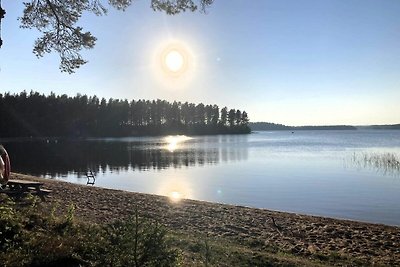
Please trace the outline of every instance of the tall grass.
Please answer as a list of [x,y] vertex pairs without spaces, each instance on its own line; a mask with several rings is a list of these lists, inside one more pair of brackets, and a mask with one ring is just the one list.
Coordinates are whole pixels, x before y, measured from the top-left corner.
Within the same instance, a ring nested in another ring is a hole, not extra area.
[[400,175],[400,156],[394,153],[385,152],[387,153],[364,153],[360,154],[354,153],[352,159],[352,163],[359,167],[367,168],[371,168],[381,172],[386,175],[393,175],[395,176]]

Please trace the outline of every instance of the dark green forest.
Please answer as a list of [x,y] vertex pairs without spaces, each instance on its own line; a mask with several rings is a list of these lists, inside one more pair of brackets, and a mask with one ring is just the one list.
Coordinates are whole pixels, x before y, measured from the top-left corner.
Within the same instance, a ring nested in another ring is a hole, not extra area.
[[96,96],[90,96],[78,94],[73,97],[65,95],[57,95],[53,93],[46,95],[32,91],[28,94],[24,91],[18,94],[0,94],[0,137],[114,137],[175,134],[199,135],[206,134],[239,134],[250,133],[248,114],[242,111],[225,107],[221,109],[216,105],[210,105],[175,102],[171,103],[164,100],[140,100],[100,99]]

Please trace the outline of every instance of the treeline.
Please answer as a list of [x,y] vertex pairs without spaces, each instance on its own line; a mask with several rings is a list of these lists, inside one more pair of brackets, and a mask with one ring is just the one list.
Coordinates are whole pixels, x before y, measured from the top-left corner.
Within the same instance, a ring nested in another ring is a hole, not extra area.
[[400,130],[400,124],[393,124],[391,125],[373,125],[361,126],[357,126],[358,129],[366,129],[383,130]]
[[281,124],[270,123],[266,122],[253,122],[255,123],[250,123],[249,126],[250,127],[252,131],[263,131],[280,130],[290,130],[291,128],[291,127]]
[[250,127],[252,131],[262,131],[291,130],[289,131],[298,130],[357,130],[356,126],[342,125],[312,126],[287,126],[282,124],[278,124],[265,122],[255,122],[253,123],[249,123],[249,127]]
[[28,94],[24,91],[18,94],[0,94],[0,137],[106,137],[181,134],[197,135],[204,134],[233,134],[250,133],[249,123],[247,112],[225,107],[221,109],[216,105],[210,105],[175,102],[171,103],[164,100],[140,100],[100,99],[95,96],[89,96],[78,94],[72,98],[66,95],[56,95],[52,93],[48,96],[32,91]]

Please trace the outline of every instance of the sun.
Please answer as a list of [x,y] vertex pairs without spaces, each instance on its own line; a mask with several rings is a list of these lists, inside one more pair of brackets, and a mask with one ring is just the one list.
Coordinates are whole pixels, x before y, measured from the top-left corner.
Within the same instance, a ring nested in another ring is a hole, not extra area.
[[173,43],[165,44],[161,46],[157,57],[157,67],[161,70],[160,75],[166,80],[171,79],[174,81],[184,81],[193,71],[193,56],[190,50],[184,43],[180,42]]
[[154,48],[154,52],[152,55],[152,63],[151,65],[155,75],[156,81],[159,82],[163,89],[172,90],[178,90],[188,88],[189,83],[191,83],[195,77],[199,65],[196,46],[182,40],[167,40],[161,41]]
[[183,68],[184,64],[184,57],[179,51],[175,50],[168,51],[165,57],[165,64],[168,69],[173,72],[178,72]]

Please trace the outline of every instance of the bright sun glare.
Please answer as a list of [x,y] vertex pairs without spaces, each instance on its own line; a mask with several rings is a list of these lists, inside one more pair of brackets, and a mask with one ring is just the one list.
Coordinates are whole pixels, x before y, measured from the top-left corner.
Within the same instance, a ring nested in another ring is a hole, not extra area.
[[188,178],[189,177],[181,176],[176,173],[172,175],[166,175],[158,185],[157,194],[167,196],[170,201],[174,203],[178,203],[183,199],[187,199],[194,198],[192,191],[192,186]]
[[172,200],[170,201],[176,202],[180,201],[182,197],[181,194],[182,193],[176,192],[178,191],[174,191],[170,193],[169,198]]
[[180,148],[180,144],[188,140],[192,139],[193,138],[189,137],[183,135],[180,135],[176,136],[167,136],[165,139],[167,145],[164,147],[171,152],[173,152],[177,149]]
[[181,70],[184,64],[184,60],[183,55],[178,51],[174,50],[167,52],[165,59],[165,63],[168,69],[173,72],[177,72]]
[[159,48],[155,51],[155,69],[164,83],[168,85],[173,85],[174,88],[185,85],[189,81],[193,74],[194,68],[194,59],[193,54],[191,50],[185,43],[178,41],[161,44]]

